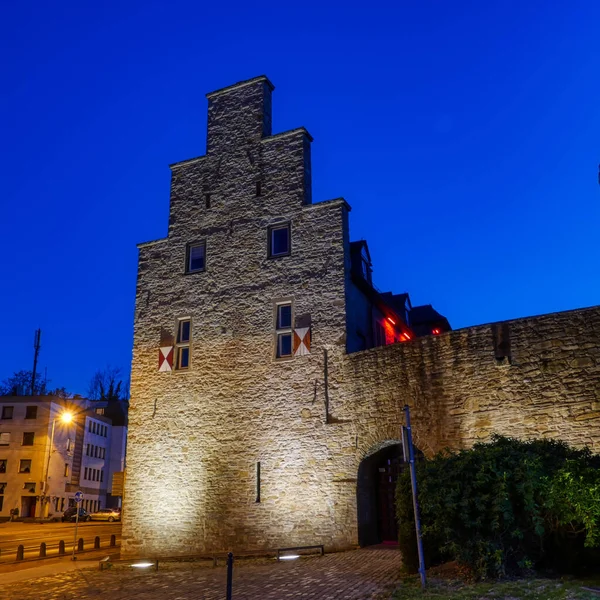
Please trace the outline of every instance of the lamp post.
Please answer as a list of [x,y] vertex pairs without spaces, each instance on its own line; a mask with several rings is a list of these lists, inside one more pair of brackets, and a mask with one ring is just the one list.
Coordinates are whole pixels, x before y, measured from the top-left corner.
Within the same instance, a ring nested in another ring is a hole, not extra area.
[[45,511],[44,505],[47,504],[48,494],[47,495],[50,461],[54,445],[54,440],[55,428],[57,420],[60,420],[62,423],[67,424],[71,423],[73,419],[73,413],[66,411],[53,419],[51,432],[50,445],[46,466],[44,481],[44,487],[42,499],[42,509],[41,513],[43,519],[43,514]]

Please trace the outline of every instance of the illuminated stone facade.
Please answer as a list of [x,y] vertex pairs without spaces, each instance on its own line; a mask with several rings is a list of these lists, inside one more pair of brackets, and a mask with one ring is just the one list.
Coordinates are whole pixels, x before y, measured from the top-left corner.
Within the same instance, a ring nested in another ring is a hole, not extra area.
[[[600,308],[514,321],[502,328],[481,326],[354,353],[346,353],[352,297],[347,204],[341,199],[312,204],[310,182],[310,136],[303,128],[271,136],[271,84],[264,76],[209,94],[207,155],[173,165],[168,238],[140,245],[122,550],[127,556],[197,553],[317,544],[336,550],[357,545],[357,471],[362,458],[399,439],[402,405],[412,405],[416,443],[428,455],[444,447],[463,448],[496,432],[519,436],[548,435],[600,450]],[[277,359],[277,304],[292,302],[292,326],[311,323],[311,354]],[[175,351],[174,368],[188,347],[189,367],[159,372],[159,347],[176,346],[180,320],[190,321],[191,333]],[[270,227],[289,223],[291,239],[290,253],[269,258]],[[202,267],[188,273],[192,248],[204,247]],[[510,357],[498,356],[499,334]],[[260,502],[256,465],[260,462]]]

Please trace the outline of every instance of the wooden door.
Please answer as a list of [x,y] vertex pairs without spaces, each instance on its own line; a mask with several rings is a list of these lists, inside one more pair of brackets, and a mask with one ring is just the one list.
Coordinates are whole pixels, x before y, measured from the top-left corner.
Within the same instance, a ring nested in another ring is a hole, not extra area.
[[385,459],[378,467],[378,486],[377,490],[378,502],[378,512],[379,530],[381,539],[384,543],[388,542],[397,543],[398,539],[398,535],[395,506],[395,496],[396,484],[403,462],[401,457],[393,457]]

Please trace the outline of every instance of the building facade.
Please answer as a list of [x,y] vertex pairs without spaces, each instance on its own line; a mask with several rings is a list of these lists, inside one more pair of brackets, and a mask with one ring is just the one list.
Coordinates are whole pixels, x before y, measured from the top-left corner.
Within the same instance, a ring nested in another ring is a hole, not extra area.
[[0,397],[0,519],[9,519],[16,509],[19,518],[55,518],[74,502],[74,493],[81,490],[84,494],[83,507],[91,512],[107,505],[111,468],[121,464],[122,456],[111,456],[112,442],[112,424],[110,418],[97,414],[94,405],[86,400],[65,399],[49,396],[22,396]]
[[[123,522],[123,553],[130,556],[273,548],[319,543],[336,550],[379,541],[393,535],[393,507],[385,505],[387,472],[396,464],[403,404],[412,405],[416,443],[426,455],[448,446],[462,448],[496,433],[557,436],[598,449],[599,434],[589,435],[590,421],[600,416],[597,393],[600,361],[598,346],[599,310],[551,316],[535,325],[529,320],[457,331],[429,305],[412,308],[408,294],[381,293],[373,286],[371,262],[366,241],[350,242],[348,203],[340,198],[313,204],[311,187],[310,134],[303,128],[271,134],[271,82],[263,76],[208,94],[207,154],[172,165],[168,237],[140,245],[134,331],[128,461]],[[558,427],[559,416],[569,413],[569,425]],[[576,332],[586,343],[569,344]],[[593,331],[582,331],[582,322],[594,323]],[[539,357],[547,361],[542,374]]]

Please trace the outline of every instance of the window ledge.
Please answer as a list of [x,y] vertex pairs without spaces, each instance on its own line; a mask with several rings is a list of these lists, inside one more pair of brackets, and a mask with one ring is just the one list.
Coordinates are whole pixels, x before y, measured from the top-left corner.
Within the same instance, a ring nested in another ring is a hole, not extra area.
[[192,275],[200,273],[204,273],[206,272],[206,268],[200,270],[186,271],[183,272],[183,275]]

